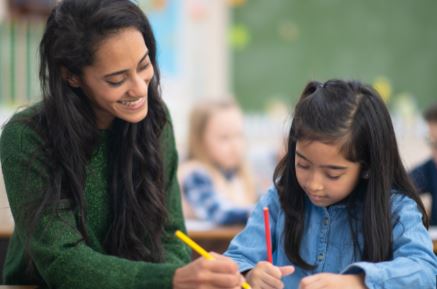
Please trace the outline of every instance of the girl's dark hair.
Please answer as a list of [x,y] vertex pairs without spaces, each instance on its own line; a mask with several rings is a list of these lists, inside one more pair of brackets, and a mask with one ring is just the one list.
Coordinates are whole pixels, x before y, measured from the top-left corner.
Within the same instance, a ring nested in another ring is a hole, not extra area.
[[[378,262],[392,259],[392,230],[393,224],[390,201],[392,188],[416,201],[423,215],[423,223],[427,228],[428,220],[422,203],[409,179],[401,160],[389,112],[378,93],[369,86],[353,81],[331,80],[325,83],[311,82],[307,84],[296,106],[289,136],[287,153],[279,163],[275,170],[274,177],[275,186],[279,193],[280,202],[286,216],[284,236],[285,250],[288,258],[297,265],[307,269],[315,267],[301,258],[299,251],[304,229],[305,203],[306,194],[297,182],[295,166],[296,141],[317,141],[330,144],[340,140],[345,141],[340,149],[347,160],[360,163],[362,176],[354,190],[346,201],[352,238],[354,245],[354,252],[360,254],[363,261]],[[361,232],[364,240],[364,248],[360,249],[358,243],[358,232]],[[357,209],[362,211],[362,219],[357,217]]]
[[64,69],[81,78],[83,68],[92,64],[99,45],[104,39],[126,28],[136,28],[143,35],[155,73],[148,89],[148,116],[138,123],[128,123],[120,119],[115,119],[107,134],[110,140],[107,153],[108,167],[102,173],[108,176],[108,191],[111,201],[110,225],[104,241],[104,248],[108,254],[135,260],[158,262],[163,259],[163,249],[161,245],[161,239],[167,216],[165,201],[163,164],[159,139],[167,119],[159,88],[160,79],[156,58],[156,46],[151,27],[146,17],[137,5],[127,0],[63,0],[54,8],[49,17],[40,46],[40,78],[43,95],[43,101],[40,111],[33,117],[36,128],[43,140],[42,149],[47,157],[47,164],[49,175],[47,179],[48,187],[43,192],[36,209],[34,218],[30,227],[34,227],[44,211],[63,200],[68,199],[77,215],[78,228],[85,242],[89,241],[86,223],[86,205],[84,192],[87,173],[86,168],[94,151],[102,140],[102,132],[96,127],[96,118],[90,102],[80,88],[72,88],[62,77]]

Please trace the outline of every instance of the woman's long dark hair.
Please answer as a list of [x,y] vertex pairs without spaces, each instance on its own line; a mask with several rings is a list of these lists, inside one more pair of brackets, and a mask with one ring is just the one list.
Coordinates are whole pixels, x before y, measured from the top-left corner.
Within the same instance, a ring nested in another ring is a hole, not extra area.
[[108,254],[135,260],[158,262],[163,259],[163,249],[161,245],[161,239],[167,216],[165,203],[163,163],[160,145],[160,135],[167,120],[164,106],[161,99],[159,84],[160,80],[156,57],[156,44],[149,22],[138,6],[127,0],[63,0],[50,14],[40,46],[40,78],[43,95],[43,101],[40,111],[33,117],[36,128],[45,143],[41,146],[48,158],[47,166],[50,177],[47,177],[48,186],[36,208],[32,227],[34,227],[44,211],[64,199],[70,200],[73,210],[77,212],[78,228],[85,242],[89,241],[86,223],[86,206],[84,192],[86,177],[86,167],[101,139],[101,134],[96,125],[96,118],[90,102],[80,88],[72,88],[63,77],[63,69],[81,78],[83,68],[93,64],[94,56],[102,40],[125,28],[137,28],[143,35],[155,73],[148,89],[148,114],[145,119],[135,124],[115,119],[109,131],[108,166],[108,190],[111,200],[112,211],[110,224],[104,243],[104,247]]
[[[362,168],[362,176],[356,188],[346,200],[353,243],[355,252],[359,252],[363,261],[378,262],[392,259],[392,233],[393,223],[390,200],[392,188],[416,201],[423,215],[423,223],[427,228],[428,220],[423,205],[408,177],[401,160],[389,112],[377,92],[369,86],[353,81],[331,80],[325,83],[311,82],[307,84],[296,106],[289,136],[287,153],[275,169],[274,178],[275,186],[278,190],[281,204],[286,216],[284,238],[285,249],[287,256],[292,262],[305,269],[310,269],[314,267],[300,256],[301,241],[304,229],[305,203],[305,193],[298,183],[296,176],[295,163],[296,142],[304,140],[331,143],[340,140],[346,140],[342,146],[342,152],[349,161],[360,163]],[[360,231],[364,240],[364,248],[360,251],[357,239]],[[356,211],[359,207],[362,212],[362,219],[358,220]],[[363,206],[356,206],[359,201]]]

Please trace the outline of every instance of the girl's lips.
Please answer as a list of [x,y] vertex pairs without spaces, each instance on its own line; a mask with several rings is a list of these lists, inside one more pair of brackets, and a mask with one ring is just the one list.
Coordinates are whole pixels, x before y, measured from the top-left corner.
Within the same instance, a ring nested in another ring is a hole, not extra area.
[[309,198],[313,200],[314,201],[318,202],[323,200],[324,198],[325,200],[325,197],[320,195],[308,194]]

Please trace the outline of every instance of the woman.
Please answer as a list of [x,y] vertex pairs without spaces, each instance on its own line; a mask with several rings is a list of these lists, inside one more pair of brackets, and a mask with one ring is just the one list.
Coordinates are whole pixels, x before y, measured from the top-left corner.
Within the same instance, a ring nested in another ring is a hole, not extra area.
[[187,265],[190,253],[185,246],[174,237],[174,230],[184,228],[176,175],[177,158],[171,122],[160,95],[155,40],[149,23],[139,8],[129,0],[63,0],[50,14],[40,46],[40,73],[43,101],[15,115],[4,128],[1,139],[0,151],[6,189],[16,224],[4,267],[4,283],[9,284],[32,284],[52,288],[172,288],[239,288],[241,282],[236,265],[227,259],[217,255],[214,262],[199,259]]

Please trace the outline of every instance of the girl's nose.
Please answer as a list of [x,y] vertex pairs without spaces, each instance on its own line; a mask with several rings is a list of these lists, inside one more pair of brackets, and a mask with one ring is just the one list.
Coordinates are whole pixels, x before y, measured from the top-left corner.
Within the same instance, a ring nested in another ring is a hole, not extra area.
[[320,177],[316,175],[318,174],[317,173],[313,173],[309,178],[307,182],[307,186],[310,191],[314,192],[323,190],[324,187]]

